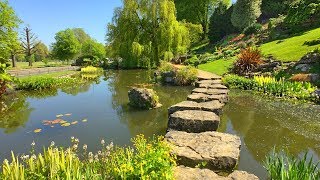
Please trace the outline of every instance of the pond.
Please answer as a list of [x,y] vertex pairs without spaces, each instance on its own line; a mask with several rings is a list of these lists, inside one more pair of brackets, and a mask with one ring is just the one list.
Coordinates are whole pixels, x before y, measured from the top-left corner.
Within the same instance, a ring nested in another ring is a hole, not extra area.
[[[194,87],[178,87],[172,86],[150,85],[152,72],[139,70],[129,70],[127,71],[107,71],[99,78],[79,86],[66,87],[60,90],[30,93],[22,92],[12,95],[11,99],[15,99],[13,105],[13,110],[0,115],[0,161],[9,157],[11,149],[17,153],[28,153],[30,149],[30,144],[35,141],[37,149],[41,150],[43,146],[48,146],[53,140],[57,146],[70,146],[70,137],[80,138],[80,145],[87,144],[90,151],[94,151],[99,148],[101,138],[108,142],[113,142],[118,145],[130,145],[130,139],[139,133],[149,137],[153,135],[164,135],[166,131],[168,118],[167,108],[185,99]],[[230,96],[230,102],[225,106],[219,131],[235,134],[241,137],[242,142],[240,160],[238,168],[255,174],[265,180],[266,172],[263,167],[263,161],[268,153],[275,147],[284,149],[296,156],[301,156],[305,151],[319,161],[320,153],[320,108],[315,106],[285,102],[275,99],[270,99],[256,96],[249,92],[231,91]],[[155,89],[163,106],[158,109],[146,111],[135,110],[129,107],[127,93],[131,86],[141,85]],[[64,115],[58,118],[70,122],[77,122],[67,127],[44,125],[43,120],[55,120],[59,114]],[[33,133],[37,129],[41,129],[41,133]]]

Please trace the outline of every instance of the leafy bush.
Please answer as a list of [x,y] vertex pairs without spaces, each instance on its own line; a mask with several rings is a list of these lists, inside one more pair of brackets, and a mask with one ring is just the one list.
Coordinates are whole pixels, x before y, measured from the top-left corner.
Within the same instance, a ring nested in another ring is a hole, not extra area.
[[160,64],[159,68],[157,69],[161,72],[159,73],[164,73],[173,71],[174,70],[174,66],[173,68],[172,64],[169,63],[164,61],[161,61]]
[[243,75],[248,73],[252,71],[257,68],[258,65],[262,63],[261,56],[262,56],[260,50],[256,48],[248,47],[250,48],[243,49],[238,56],[238,60],[234,63],[234,67],[233,70],[236,74]]
[[6,71],[7,67],[7,65],[5,64],[0,63],[0,97],[5,93],[8,86],[8,82],[9,83],[13,81],[13,77],[9,75]]
[[88,66],[84,68],[81,68],[81,73],[92,74],[98,73],[102,70],[99,68],[91,66]]
[[193,55],[193,56],[185,61],[184,62],[185,66],[186,65],[196,66],[200,64],[198,57],[195,55]]
[[16,89],[21,90],[40,90],[45,89],[56,88],[63,85],[72,84],[78,83],[79,82],[75,79],[71,78],[61,78],[45,77],[40,76],[36,77],[29,77],[17,80],[15,83],[16,87]]
[[140,135],[132,139],[133,144],[133,148],[129,147],[126,148],[114,147],[112,143],[106,146],[104,140],[101,141],[102,149],[95,154],[91,152],[87,152],[87,145],[83,145],[83,151],[78,148],[80,140],[72,138],[72,146],[66,149],[62,148],[58,148],[54,146],[54,142],[52,142],[50,147],[46,148],[42,155],[41,153],[37,154],[32,150],[31,155],[21,155],[22,162],[12,153],[12,161],[5,160],[2,165],[2,172],[0,172],[0,178],[3,179],[95,179],[99,180],[110,179],[173,179],[173,168],[175,165],[175,157],[170,154],[170,146],[164,141],[162,137],[154,138],[149,140],[145,139],[143,135]]
[[283,23],[286,16],[282,15],[280,15],[276,18],[270,18],[269,21],[268,25],[268,29],[272,29],[277,27],[278,26]]
[[237,88],[247,90],[254,90],[262,92],[265,94],[270,95],[281,97],[295,98],[300,99],[313,100],[312,94],[317,88],[311,85],[311,83],[307,82],[294,82],[286,81],[283,79],[277,80],[273,77],[269,77],[257,76],[252,79],[247,79],[249,78],[242,77],[235,75],[229,75],[224,78],[224,80],[225,84],[232,88]]
[[267,170],[271,179],[284,180],[315,180],[320,179],[320,171],[317,167],[319,163],[318,164],[314,164],[312,158],[308,160],[307,156],[307,152],[302,159],[298,159],[290,156],[287,154],[283,152],[279,153],[275,153],[274,150],[267,158],[265,163],[265,167]]
[[166,51],[164,54],[164,61],[169,62],[174,58],[174,56],[172,52],[170,51]]
[[305,29],[308,29],[312,27],[319,27],[320,25],[320,4],[319,0],[302,0],[298,1],[294,1],[290,6],[287,17],[285,18],[284,23],[294,32]]
[[262,25],[258,23],[255,23],[249,26],[244,29],[243,34],[248,35],[260,33],[262,30]]
[[198,70],[196,68],[189,66],[185,67],[184,67],[178,70],[177,69],[176,76],[176,84],[181,85],[189,85],[194,82],[197,78]]

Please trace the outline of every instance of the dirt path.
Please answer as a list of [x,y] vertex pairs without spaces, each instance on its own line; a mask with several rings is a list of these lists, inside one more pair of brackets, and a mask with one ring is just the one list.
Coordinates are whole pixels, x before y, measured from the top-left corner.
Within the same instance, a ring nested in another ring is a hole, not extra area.
[[17,77],[21,77],[33,75],[36,75],[49,73],[63,71],[74,70],[78,70],[81,68],[77,66],[66,66],[64,67],[54,67],[38,68],[26,69],[12,70],[8,70],[8,73],[12,75],[13,76]]
[[[201,70],[198,69],[198,79],[201,80],[216,79],[221,79],[221,76],[219,76],[215,74],[205,71]],[[186,66],[182,65],[173,64],[173,66],[179,69],[183,67],[184,67]]]

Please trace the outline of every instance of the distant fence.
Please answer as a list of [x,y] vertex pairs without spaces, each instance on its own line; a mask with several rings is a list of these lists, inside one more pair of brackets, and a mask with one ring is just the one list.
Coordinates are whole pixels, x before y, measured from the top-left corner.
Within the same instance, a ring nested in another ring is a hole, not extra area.
[[12,75],[12,76],[19,77],[34,75],[43,74],[49,73],[63,71],[74,70],[78,70],[81,68],[77,66],[66,66],[64,67],[54,67],[36,68],[29,69],[13,70],[8,70],[8,73]]

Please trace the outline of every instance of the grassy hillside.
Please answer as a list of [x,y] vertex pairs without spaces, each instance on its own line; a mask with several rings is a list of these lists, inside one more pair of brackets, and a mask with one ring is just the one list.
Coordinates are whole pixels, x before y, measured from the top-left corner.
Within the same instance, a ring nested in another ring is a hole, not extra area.
[[302,56],[316,48],[320,48],[320,43],[319,43],[315,45],[307,45],[303,44],[307,41],[310,41],[318,39],[320,39],[320,28],[318,28],[307,32],[305,32],[300,35],[289,38],[286,39],[273,41],[262,45],[261,48],[263,55],[267,55],[271,54],[272,55],[279,60],[286,62],[291,61],[298,61]]
[[235,58],[229,60],[223,59],[215,60],[215,61],[204,64],[199,65],[199,69],[220,75],[226,74],[228,72],[229,68],[231,68],[233,63],[235,60]]

